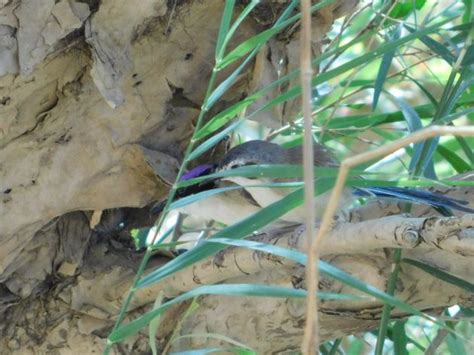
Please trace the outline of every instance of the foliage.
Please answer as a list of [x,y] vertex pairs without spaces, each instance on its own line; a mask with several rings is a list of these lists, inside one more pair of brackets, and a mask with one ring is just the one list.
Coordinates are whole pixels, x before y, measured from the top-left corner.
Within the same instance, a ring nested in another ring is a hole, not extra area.
[[[467,124],[473,119],[474,96],[472,92],[474,56],[471,1],[452,1],[448,7],[435,1],[408,1],[392,4],[381,1],[360,3],[359,9],[349,17],[338,20],[328,35],[329,42],[321,55],[313,60],[314,67],[320,67],[313,79],[314,95],[314,138],[332,147],[341,156],[384,144],[426,126]],[[266,41],[299,20],[298,1],[291,1],[273,26],[233,48],[229,48],[230,40],[246,16],[251,16],[259,1],[250,1],[246,7],[237,11],[236,1],[226,1],[219,34],[216,43],[215,64],[200,116],[188,148],[176,182],[170,192],[165,210],[157,225],[158,229],[162,228],[167,213],[183,204],[202,199],[220,191],[203,193],[172,203],[177,189],[186,184],[198,183],[199,179],[179,183],[179,178],[190,162],[211,149],[224,137],[231,134],[236,142],[263,135],[285,146],[301,145],[303,130],[302,117],[294,117],[293,122],[273,131],[248,123],[247,108],[273,88],[286,84],[300,74],[297,69],[212,117],[206,117],[210,109],[229,89]],[[213,254],[230,244],[250,248],[257,248],[305,263],[305,257],[299,253],[279,250],[276,246],[258,245],[241,239],[304,202],[300,189],[239,223],[220,229],[206,242],[181,255],[159,269],[142,278],[142,273],[150,256],[164,238],[154,236],[148,244],[148,250],[116,325],[109,338],[109,345],[139,331],[172,304],[204,294],[271,296],[276,297],[302,297],[303,292],[262,285],[204,286],[168,301],[156,304],[154,309],[126,325],[120,325],[135,289],[161,281],[176,272]],[[322,272],[383,301],[386,305],[379,333],[366,333],[362,338],[350,337],[322,344],[320,349],[323,354],[348,353],[361,353],[363,348],[373,347],[376,352],[422,353],[441,330],[447,330],[440,349],[458,353],[467,353],[462,339],[473,335],[472,325],[467,322],[445,322],[428,316],[393,297],[396,267],[386,292],[378,290],[321,261],[320,268]],[[416,144],[381,160],[361,167],[357,174],[366,174],[373,185],[392,184],[402,186],[450,183],[447,178],[453,174],[472,170],[474,159],[472,138],[449,137]],[[296,85],[289,88],[256,111],[266,110],[300,96],[302,87]],[[242,176],[266,174],[276,177],[286,177],[289,171],[285,168],[256,166],[242,169]],[[427,266],[418,265],[422,270],[461,287],[473,286]],[[414,315],[406,321],[396,321],[389,318],[392,305]],[[242,344],[236,344],[229,341],[229,346],[237,353],[248,354],[254,352]],[[321,183],[317,183],[318,193],[330,188],[336,172],[327,171],[327,184],[321,191]],[[239,62],[235,69],[216,85],[217,75]],[[335,1],[325,0],[312,7],[315,11]],[[395,265],[407,262],[399,251]],[[471,314],[473,310],[461,310],[457,316]],[[216,349],[203,349],[200,353],[211,352]],[[319,297],[342,297],[328,294]]]

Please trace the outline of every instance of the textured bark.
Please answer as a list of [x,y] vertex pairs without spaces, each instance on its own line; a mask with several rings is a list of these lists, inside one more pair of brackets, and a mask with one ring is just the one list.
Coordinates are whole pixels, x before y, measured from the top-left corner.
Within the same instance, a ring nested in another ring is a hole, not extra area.
[[[106,0],[98,1],[0,0],[0,243],[0,352],[10,354],[100,352],[142,255],[131,243],[130,228],[152,225],[157,216],[150,212],[151,203],[165,196],[174,178],[200,109],[213,63],[215,43],[223,6],[222,1]],[[467,217],[450,221],[448,234],[433,235],[431,242],[419,231],[434,223],[434,232],[445,231],[446,220],[425,219],[427,210],[417,211],[411,218],[398,216],[375,219],[401,213],[396,205],[369,207],[351,213],[350,220],[338,224],[323,254],[327,260],[382,289],[390,270],[390,248],[407,247],[405,256],[432,264],[472,282],[468,266],[473,257],[472,219]],[[214,296],[201,298],[199,310],[181,323],[187,305],[176,306],[167,313],[157,336],[161,350],[179,323],[179,334],[211,332],[230,336],[266,353],[298,348],[303,326],[303,300],[232,298]],[[131,306],[130,319],[148,310],[161,289],[169,298],[196,286],[196,279],[203,283],[268,283],[304,288],[304,272],[300,266],[275,257],[232,249],[150,288],[139,291]],[[269,42],[233,87],[214,108],[215,113],[276,79],[278,71],[286,72],[298,66],[298,35],[289,30]],[[411,266],[403,266],[399,288],[401,297],[422,309],[432,310],[456,303],[472,304],[472,295],[426,275]],[[329,338],[374,328],[382,306],[372,300],[351,303],[323,302],[321,336]],[[243,23],[232,45],[268,27],[282,6],[277,2],[258,7],[253,17]],[[315,55],[320,51],[322,39],[335,18],[348,11],[354,3],[346,0],[341,8],[336,5],[317,14],[313,36]],[[297,100],[254,116],[257,121],[275,128],[299,111]],[[274,230],[260,238],[302,250],[304,234],[298,226],[289,230]],[[113,349],[124,354],[147,351],[146,331]],[[205,338],[189,338],[170,345],[173,350],[217,345]],[[406,233],[407,239],[394,239],[390,233],[408,225],[417,233]],[[320,288],[342,292],[350,292],[340,285],[324,278]],[[282,86],[249,108],[250,113],[281,92]],[[458,189],[444,192],[473,201],[472,191]],[[167,262],[167,256],[154,256],[147,271]],[[369,232],[383,224],[385,233],[373,235]]]

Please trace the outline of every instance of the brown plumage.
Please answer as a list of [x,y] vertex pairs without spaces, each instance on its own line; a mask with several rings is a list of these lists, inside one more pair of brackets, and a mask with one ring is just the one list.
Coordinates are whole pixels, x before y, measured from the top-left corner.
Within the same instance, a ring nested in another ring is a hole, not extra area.
[[[260,140],[253,140],[239,145],[231,149],[219,163],[218,170],[226,170],[245,165],[270,164],[288,164],[301,165],[303,156],[301,146],[285,149],[277,144]],[[314,143],[314,166],[337,167],[338,164],[334,157],[328,149],[318,143]]]
[[[228,170],[239,167],[248,165],[267,164],[285,164],[302,165],[303,156],[302,151],[302,147],[296,147],[285,149],[278,145],[273,143],[259,140],[254,140],[239,145],[230,150],[218,165],[217,170]],[[232,182],[234,184],[244,187],[244,189],[233,193],[233,196],[239,195],[249,202],[248,205],[256,205],[261,207],[265,207],[279,200],[295,189],[293,188],[279,188],[259,187],[254,185],[267,185],[273,182],[280,182],[301,181],[301,178],[278,178],[274,179],[262,178],[254,179],[236,176],[222,179],[226,183]],[[337,167],[338,165],[336,160],[329,150],[320,144],[314,143],[314,165],[325,167]],[[301,223],[304,217],[304,206],[300,206],[281,217],[281,221]],[[319,218],[327,205],[330,195],[328,192],[318,196],[315,202],[316,217]],[[350,197],[350,193],[344,193],[343,199],[341,199],[341,204],[347,203],[346,198]],[[215,211],[220,207],[216,206]],[[237,210],[241,207],[236,207]]]

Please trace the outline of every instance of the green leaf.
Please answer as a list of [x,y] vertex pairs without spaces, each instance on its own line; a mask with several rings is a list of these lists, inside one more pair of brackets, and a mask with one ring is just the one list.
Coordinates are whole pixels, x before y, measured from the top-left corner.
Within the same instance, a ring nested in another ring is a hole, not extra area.
[[134,236],[135,244],[137,249],[140,249],[145,248],[148,246],[147,243],[147,238],[149,233],[151,229],[151,227],[146,227],[148,228],[142,228],[137,230],[136,236]]
[[216,50],[215,55],[216,61],[218,61],[225,49],[226,38],[228,33],[233,12],[235,4],[235,0],[228,0],[230,1],[225,1],[225,5],[222,17],[217,40],[216,46]]
[[463,17],[462,15],[462,19],[463,23],[468,23],[471,21],[472,17],[472,0],[462,0],[462,3],[463,1],[465,7]]
[[[380,320],[376,344],[374,354],[377,355],[383,355],[383,349],[387,335],[388,326],[391,317],[392,305],[385,303],[382,312],[382,316]],[[389,295],[393,296],[395,293],[398,277],[400,269],[400,264],[402,252],[402,249],[395,249],[393,256],[391,271],[386,287],[386,291]]]
[[443,271],[439,269],[419,261],[404,258],[402,261],[403,262],[414,266],[439,279],[456,286],[469,292],[474,294],[474,284],[450,274]]
[[349,345],[346,352],[347,355],[359,355],[364,354],[364,351],[366,344],[364,341],[358,338],[356,338],[352,340]]
[[[469,161],[471,167],[474,166],[474,152],[472,147],[473,146],[468,144],[466,138],[458,136],[457,135],[456,139],[460,145],[463,151],[466,155]],[[472,108],[473,113],[474,112],[474,108]]]
[[[221,70],[241,58],[248,53],[259,46],[263,44],[267,41],[273,36],[288,26],[297,21],[301,18],[301,14],[298,14],[282,22],[277,25],[254,36],[240,44],[225,57],[223,58],[221,62],[216,64],[216,70]],[[335,2],[335,0],[325,0],[311,7],[311,12],[314,12]]]
[[[374,87],[374,92],[373,99],[372,110],[375,110],[385,81],[393,59],[396,53],[397,47],[392,50],[387,52],[383,55],[382,59],[377,76]],[[386,37],[386,41],[388,42],[399,39],[401,35],[401,26],[396,26]]]
[[405,328],[406,320],[402,321],[396,321],[393,327],[392,328],[392,340],[394,344],[394,351],[395,355],[406,355],[408,354],[407,349],[408,338],[406,334]]
[[425,87],[420,81],[408,75],[404,75],[404,77],[409,79],[411,81],[416,85],[418,86],[418,87],[425,95],[429,100],[435,109],[437,109],[438,105],[438,102],[430,91],[430,90]]
[[[399,122],[405,120],[402,111],[393,111],[395,112],[383,113],[373,113],[362,115],[355,115],[339,117],[335,117],[328,121],[324,119],[321,120],[322,124],[330,129],[355,128],[368,128],[389,123]],[[434,107],[431,105],[422,105],[413,108],[420,118],[432,118],[434,111]]]
[[[407,342],[412,344],[420,350],[420,351],[425,352],[426,349],[420,343],[414,339],[406,335],[406,331],[405,334],[405,335],[407,339]],[[393,343],[394,341],[394,339],[393,328],[389,328],[387,334],[388,338],[392,340]],[[375,335],[376,335],[376,332],[370,332]],[[406,320],[405,323],[406,325]]]
[[332,345],[332,346],[330,350],[329,355],[335,355],[336,353],[339,349],[339,347],[342,342],[342,338],[337,338],[339,339],[336,339]]
[[398,19],[407,17],[409,14],[415,11],[415,9],[419,10],[420,9],[425,5],[426,1],[427,0],[398,0],[394,7],[392,9],[389,14],[390,17]]
[[[158,315],[172,305],[197,296],[207,294],[234,295],[243,295],[273,297],[306,297],[306,291],[302,289],[297,289],[263,285],[227,285],[221,285],[203,286],[190,291],[162,305],[158,308],[143,315],[130,323],[115,330],[108,338],[109,343],[114,343],[122,340],[127,337],[136,333]],[[343,283],[402,310],[406,312],[421,316],[438,324],[442,324],[434,318],[427,315],[419,311],[415,308],[379,290],[320,260],[319,264],[320,272]],[[305,265],[307,261],[307,256],[301,252],[284,248],[271,244],[266,244],[259,242],[244,240],[238,240],[227,238],[214,238],[208,240],[203,244],[205,248],[213,248],[216,243],[221,248],[225,245],[241,246],[255,250],[269,253],[290,259],[295,262]],[[351,300],[355,296],[351,295],[343,295],[318,293],[318,297],[327,297],[327,299],[334,299],[334,297]]]
[[278,183],[260,184],[241,186],[239,185],[220,188],[216,188],[204,191],[188,196],[179,199],[171,204],[169,208],[170,210],[180,208],[185,206],[221,193],[237,190],[266,187],[269,188],[292,188],[304,186],[302,182],[288,182],[286,183]]
[[467,355],[463,340],[453,334],[448,334],[446,338],[446,343],[449,350],[450,354],[461,355]]
[[[450,52],[448,48],[440,43],[434,40],[428,36],[421,36],[419,39],[429,48],[436,54],[447,62],[448,64],[453,65],[456,59],[454,55]],[[414,33],[417,31],[415,29],[405,24],[404,25],[405,28],[412,33]]]
[[299,14],[285,21],[279,25],[273,27],[256,35],[245,41],[239,45],[223,58],[216,66],[216,70],[220,71],[241,58],[248,53],[267,42],[273,36],[289,25],[297,21],[302,15]]
[[252,59],[253,59],[257,52],[257,48],[238,66],[239,67],[220,84],[218,86],[209,96],[202,108],[207,111],[221,98],[234,83],[243,70]]
[[[210,285],[198,287],[179,296],[163,304],[157,308],[144,314],[136,319],[127,324],[120,327],[111,333],[108,338],[108,343],[115,343],[121,341],[127,337],[136,334],[156,317],[160,315],[172,305],[203,295],[249,296],[287,298],[306,298],[306,290],[301,289],[290,288],[275,286],[252,284],[226,284],[224,285]],[[362,298],[351,295],[338,294],[326,292],[322,292],[317,295],[322,299],[353,300]]]
[[[218,43],[216,47],[216,61],[217,63],[221,60],[224,55],[225,49],[227,45],[232,38],[238,28],[245,19],[249,14],[260,2],[260,0],[252,0],[244,9],[239,15],[233,25],[229,28],[230,19],[227,18],[226,10],[228,6],[234,7],[235,0],[227,2],[226,0],[226,5],[222,19],[222,23],[226,20],[226,26],[228,30],[226,34],[225,33],[225,37],[221,42],[221,31],[219,34]],[[230,15],[231,17],[233,9],[232,9]],[[232,2],[232,5],[227,4]],[[223,26],[221,23],[221,29]]]
[[[223,111],[215,116],[201,129],[196,133],[195,138],[197,141],[218,130],[234,118],[247,107],[266,94],[270,90],[273,88],[283,84],[295,77],[299,75],[299,69],[296,69],[279,79],[274,81],[251,96],[246,98]],[[311,65],[316,65],[320,63],[331,56],[341,52],[369,38],[374,32],[373,30],[367,32],[344,45],[324,53],[313,61]],[[257,109],[254,113],[250,114],[247,118],[249,118],[262,111]]]
[[461,174],[462,173],[467,172],[472,170],[472,166],[471,166],[467,163],[458,155],[454,152],[448,149],[441,145],[438,145],[436,151],[455,169],[457,173]]
[[[434,165],[431,152],[435,150],[439,139],[436,138],[431,140],[434,144],[427,145],[422,142],[414,145],[414,152],[410,164],[409,171],[413,172],[417,167],[419,172],[425,172],[424,176],[434,179],[437,179],[434,170]],[[415,110],[406,102],[403,99],[392,96],[394,100],[400,107],[407,124],[408,128],[411,133],[421,129],[423,126],[420,118]],[[424,149],[428,149],[427,153]]]
[[[229,170],[225,170],[215,173],[187,180],[177,183],[177,188],[191,186],[200,182],[213,179],[231,177],[237,176],[241,177],[278,178],[300,178],[304,176],[302,165],[282,164],[271,164],[267,165],[260,165],[244,166]],[[334,167],[318,167],[313,168],[316,178],[330,177],[335,178],[339,174],[339,169]],[[382,177],[382,173],[368,173],[361,170],[354,169],[349,172],[349,177],[355,177],[361,175],[372,176],[376,175]]]
[[226,136],[231,132],[240,126],[245,120],[237,120],[224,129],[207,140],[201,144],[196,148],[188,155],[187,160],[188,161],[195,159],[214,147],[217,144]]
[[[272,204],[249,217],[214,234],[211,238],[229,238],[241,239],[278,218],[303,203],[303,189],[301,188],[289,194],[280,200]],[[225,247],[221,245],[209,245],[208,243],[199,245],[174,259],[146,276],[138,283],[138,288],[142,288],[159,281],[182,269],[216,253]]]
[[203,138],[209,134],[212,133],[223,126],[238,115],[244,109],[249,106],[256,100],[260,97],[256,94],[251,96],[224,110],[214,117],[201,128],[195,135],[195,139],[198,140]]
[[[151,350],[153,355],[157,355],[158,354],[156,342],[156,336],[160,322],[161,317],[159,315],[150,322],[149,327],[149,341]],[[162,291],[161,290],[155,300],[153,307],[153,310],[155,310],[161,305],[163,301],[164,295]]]
[[[325,262],[321,261],[319,263],[319,268],[321,273],[376,298],[391,305],[407,312],[421,316],[432,321],[436,319],[421,312],[415,308],[380,290],[355,278],[341,270]],[[206,243],[224,243],[228,245],[239,246],[256,250],[287,258],[302,265],[306,265],[307,261],[307,255],[298,251],[288,249],[271,244],[267,244],[259,242],[246,240],[238,240],[226,238],[216,238],[207,240]]]
[[461,65],[464,67],[468,66],[474,63],[474,46],[472,45],[470,46],[469,46],[462,60]]
[[[426,28],[415,33],[410,34],[390,43],[383,44],[377,48],[343,64],[333,69],[323,73],[319,73],[312,81],[312,85],[315,86],[326,82],[357,67],[371,62],[380,56],[399,47],[408,42],[430,33],[439,31],[441,26],[452,20],[451,18],[442,21],[432,26]],[[291,88],[285,92],[268,102],[253,113],[254,114],[268,109],[274,106],[301,95],[301,86],[298,85]]]
[[[415,314],[441,325],[443,324],[433,318],[421,312],[415,308],[380,290],[355,278],[341,270],[320,260],[319,267],[321,273],[347,285],[365,293],[402,310],[408,313]],[[225,243],[231,245],[244,247],[273,254],[279,256],[287,258],[302,265],[306,265],[307,259],[306,254],[293,250],[284,248],[274,245],[270,245],[259,242],[246,240],[222,239],[207,240],[207,242]]]

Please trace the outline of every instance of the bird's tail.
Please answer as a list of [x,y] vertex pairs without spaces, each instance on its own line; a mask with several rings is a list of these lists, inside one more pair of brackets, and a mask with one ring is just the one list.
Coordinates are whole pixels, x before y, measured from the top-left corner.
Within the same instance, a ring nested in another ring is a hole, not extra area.
[[467,207],[469,202],[448,197],[444,195],[434,193],[418,189],[395,187],[368,187],[364,188],[358,188],[354,191],[356,195],[362,197],[369,197],[373,196],[385,198],[392,198],[412,203],[429,205],[435,208],[444,208],[457,210],[469,213],[474,213],[474,209]]

